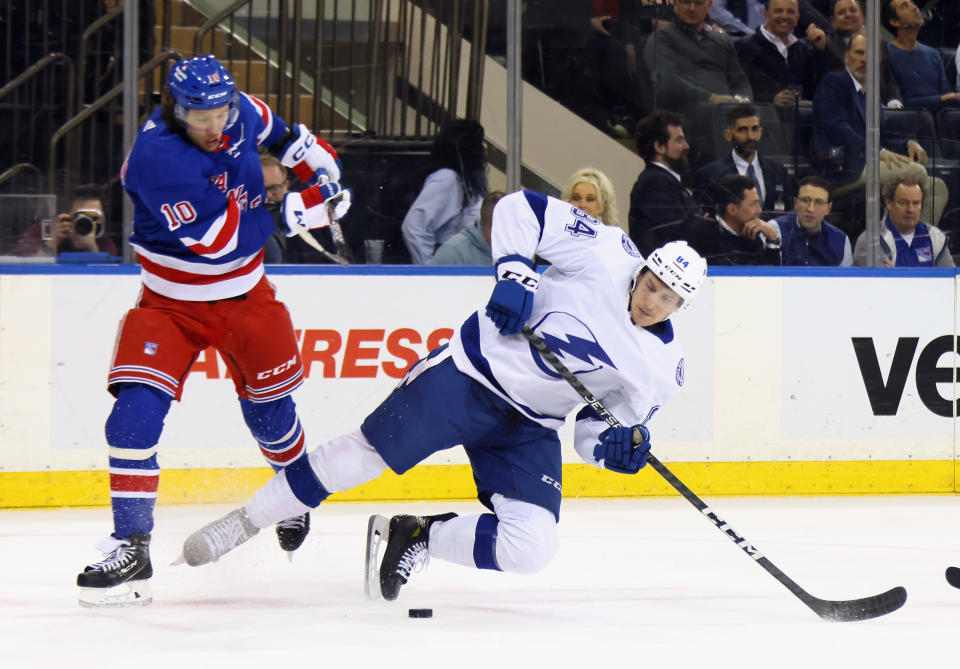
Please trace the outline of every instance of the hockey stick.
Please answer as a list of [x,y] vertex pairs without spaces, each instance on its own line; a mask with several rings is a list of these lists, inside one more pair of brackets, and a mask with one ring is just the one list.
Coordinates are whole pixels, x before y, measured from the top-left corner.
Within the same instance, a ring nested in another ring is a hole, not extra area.
[[[825,600],[812,596],[785,574],[748,541],[725,521],[671,472],[666,466],[650,453],[647,461],[665,480],[748,555],[819,616],[825,620],[840,621],[851,621],[864,620],[887,614],[899,608],[905,603],[907,591],[901,586],[874,596],[853,600]],[[543,340],[525,325],[521,333],[543,357],[579,394],[597,414],[613,427],[623,426],[586,387],[565,366],[550,349]]]
[[349,262],[344,258],[339,255],[327,251],[310,233],[306,228],[297,227],[296,231],[302,240],[328,258],[337,263],[344,266],[349,265]]

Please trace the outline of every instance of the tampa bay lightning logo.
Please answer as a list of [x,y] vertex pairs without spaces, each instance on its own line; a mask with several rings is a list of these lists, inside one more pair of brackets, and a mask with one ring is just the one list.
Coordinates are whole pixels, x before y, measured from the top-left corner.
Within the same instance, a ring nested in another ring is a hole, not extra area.
[[[563,312],[549,312],[534,326],[534,330],[572,373],[579,375],[599,370],[606,366],[616,369],[614,363],[603,349],[588,326],[573,315]],[[543,373],[554,378],[562,378],[560,374],[556,373],[552,368],[531,345],[530,350],[533,360]]]
[[627,234],[623,234],[621,239],[621,243],[624,250],[630,255],[634,257],[638,257],[642,258],[642,255],[637,248],[631,239]]
[[685,363],[684,358],[681,358],[677,366],[675,376],[677,385],[682,387],[684,383]]

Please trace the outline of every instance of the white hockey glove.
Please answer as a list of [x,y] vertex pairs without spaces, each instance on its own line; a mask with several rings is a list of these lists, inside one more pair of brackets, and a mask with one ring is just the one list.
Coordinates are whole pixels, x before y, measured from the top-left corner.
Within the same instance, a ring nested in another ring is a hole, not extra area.
[[318,170],[324,170],[332,181],[339,181],[341,176],[341,165],[335,149],[328,143],[322,139],[316,137],[303,123],[289,128],[293,136],[282,150],[280,160],[283,165],[292,169],[300,180],[304,183],[310,183]]
[[[285,195],[282,205],[281,216],[288,229],[287,236],[294,236],[302,229],[315,229],[329,226],[331,221],[331,211],[335,211],[340,202],[345,197],[349,198],[350,193],[349,189],[343,190],[338,181],[331,181],[323,184],[313,186],[301,192],[290,192]],[[330,206],[319,206],[325,203]],[[349,199],[346,206],[349,208]]]

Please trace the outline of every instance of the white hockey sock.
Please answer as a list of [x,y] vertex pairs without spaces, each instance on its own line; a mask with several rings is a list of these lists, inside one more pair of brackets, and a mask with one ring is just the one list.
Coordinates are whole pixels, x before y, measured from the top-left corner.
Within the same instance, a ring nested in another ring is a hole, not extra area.
[[248,516],[252,523],[259,528],[266,528],[282,520],[304,514],[312,508],[299,501],[293,493],[282,470],[256,492],[252,498],[246,503],[245,508]]
[[469,567],[476,568],[474,557],[474,547],[477,523],[480,516],[476,515],[454,517],[450,520],[436,523],[430,528],[429,556]]
[[[378,477],[388,466],[358,428],[353,431],[334,438],[320,445],[308,454],[310,467],[327,493],[347,490]],[[312,508],[306,505],[295,496],[284,474],[280,472],[264,486],[255,493],[253,498],[246,504],[247,515],[257,527],[264,528],[282,520],[306,513]]]

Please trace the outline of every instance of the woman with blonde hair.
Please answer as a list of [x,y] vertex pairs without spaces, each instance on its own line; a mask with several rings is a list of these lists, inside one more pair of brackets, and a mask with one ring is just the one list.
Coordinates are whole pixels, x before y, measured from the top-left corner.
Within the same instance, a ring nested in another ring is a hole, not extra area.
[[590,167],[586,167],[575,172],[568,181],[561,194],[561,199],[567,201],[607,225],[617,226],[619,224],[615,193],[610,179],[600,170]]

